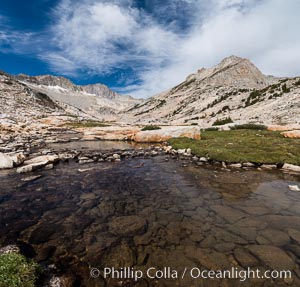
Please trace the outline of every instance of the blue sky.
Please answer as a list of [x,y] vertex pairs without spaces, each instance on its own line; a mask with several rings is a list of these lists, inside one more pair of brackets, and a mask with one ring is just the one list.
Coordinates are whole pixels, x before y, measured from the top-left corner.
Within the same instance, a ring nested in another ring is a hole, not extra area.
[[300,1],[296,0],[283,1],[279,0],[101,0],[10,0],[0,2],[0,69],[13,74],[23,73],[32,75],[51,74],[66,76],[78,84],[84,84],[100,82],[123,94],[130,94],[137,97],[147,97],[172,87],[185,79],[187,75],[202,67],[209,67],[215,65],[223,58],[233,54],[239,56],[248,58],[258,66],[264,73],[279,76],[293,76],[300,75],[300,35],[298,30],[300,26]]

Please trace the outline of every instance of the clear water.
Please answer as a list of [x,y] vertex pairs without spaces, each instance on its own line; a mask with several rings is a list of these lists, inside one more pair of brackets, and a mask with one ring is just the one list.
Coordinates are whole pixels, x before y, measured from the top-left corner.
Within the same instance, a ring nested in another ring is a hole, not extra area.
[[[0,246],[20,241],[26,247],[28,242],[34,249],[33,257],[42,264],[56,263],[59,273],[69,273],[76,276],[77,286],[299,286],[300,244],[290,236],[291,229],[300,231],[300,192],[289,191],[288,184],[300,184],[300,177],[279,172],[247,171],[229,171],[214,167],[195,167],[192,163],[187,167],[182,167],[180,161],[174,160],[165,161],[165,156],[145,159],[141,158],[128,159],[115,163],[95,163],[81,166],[74,162],[58,164],[53,170],[33,172],[43,177],[31,182],[24,182],[20,180],[30,174],[18,175],[12,172],[0,172]],[[184,267],[190,268],[194,267],[210,269],[246,268],[248,264],[261,270],[270,269],[284,263],[292,264],[293,280],[288,284],[281,280],[253,279],[242,283],[238,280],[164,279],[157,280],[146,278],[140,281],[97,278],[90,278],[90,267],[102,268],[107,267],[134,267],[143,271],[152,266],[158,269],[168,266],[181,272]],[[258,250],[268,255],[271,249],[271,261],[252,252]]]

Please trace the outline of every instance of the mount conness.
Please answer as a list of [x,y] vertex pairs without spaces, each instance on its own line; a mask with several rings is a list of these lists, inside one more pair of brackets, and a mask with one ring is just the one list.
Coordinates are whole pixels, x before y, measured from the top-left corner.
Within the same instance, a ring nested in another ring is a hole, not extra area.
[[231,56],[224,59],[217,65],[211,68],[203,68],[188,76],[185,81],[169,90],[144,100],[137,99],[117,94],[104,85],[100,84],[81,86],[76,85],[66,78],[48,75],[40,76],[29,76],[25,75],[11,76],[5,73],[0,73],[0,105],[6,108],[1,111],[1,117],[13,117],[23,119],[27,117],[33,118],[53,113],[69,114],[109,121],[114,121],[132,124],[198,124],[204,127],[209,126],[218,119],[230,118],[235,122],[252,122],[268,124],[300,123],[300,77],[290,78],[279,78],[262,74],[257,67],[247,59]]

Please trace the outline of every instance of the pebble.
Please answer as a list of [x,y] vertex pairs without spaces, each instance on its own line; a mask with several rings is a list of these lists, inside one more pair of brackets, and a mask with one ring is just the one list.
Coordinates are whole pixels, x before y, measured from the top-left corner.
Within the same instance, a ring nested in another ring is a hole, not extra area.
[[289,190],[294,191],[300,191],[300,189],[298,185],[289,185],[288,188],[289,186]]
[[28,182],[33,181],[41,177],[43,175],[32,175],[34,176],[29,176],[21,179],[21,181]]

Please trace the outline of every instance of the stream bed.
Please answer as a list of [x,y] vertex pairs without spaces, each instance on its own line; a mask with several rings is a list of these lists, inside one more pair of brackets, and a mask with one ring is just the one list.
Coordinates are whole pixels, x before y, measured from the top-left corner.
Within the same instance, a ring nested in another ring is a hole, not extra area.
[[[244,170],[229,170],[211,166],[197,167],[191,163],[183,168],[180,161],[162,156],[144,158],[131,158],[116,162],[103,162],[81,165],[72,161],[58,164],[51,170],[36,171],[29,175],[42,175],[34,181],[25,182],[21,179],[29,176],[0,171],[0,246],[19,242],[36,261],[43,265],[55,264],[57,274],[65,276],[75,286],[260,286],[300,286],[300,192],[289,190],[288,185],[300,185],[300,176],[274,171]],[[195,267],[202,269],[222,270],[227,269],[244,270],[248,267],[258,269],[262,272],[266,270],[291,270],[292,279],[280,279],[252,278],[243,282],[238,279],[195,279],[190,276],[180,277],[185,268],[189,271]],[[178,278],[150,278],[146,276],[136,281],[132,278],[107,278],[102,274],[94,278],[89,274],[92,267],[102,270],[107,267],[121,268],[129,267],[146,273],[148,269],[159,270],[169,267],[179,272]]]

